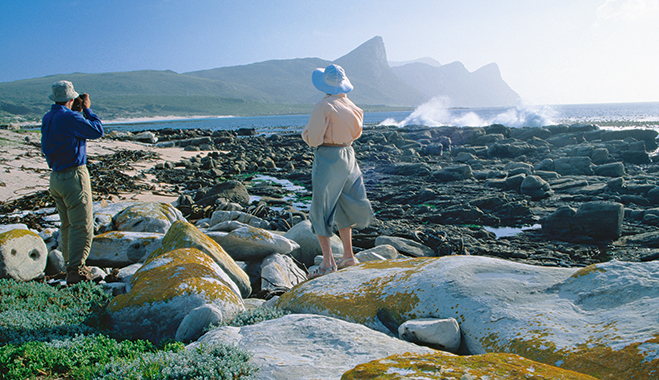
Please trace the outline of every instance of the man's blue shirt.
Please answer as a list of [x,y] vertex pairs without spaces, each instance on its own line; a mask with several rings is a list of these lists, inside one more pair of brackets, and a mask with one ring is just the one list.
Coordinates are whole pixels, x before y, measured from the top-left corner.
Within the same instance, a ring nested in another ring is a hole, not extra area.
[[54,171],[61,171],[70,167],[85,165],[87,160],[86,153],[86,140],[100,138],[104,133],[102,122],[89,108],[83,110],[83,114],[73,111],[63,105],[53,104],[50,112],[43,116],[41,130],[42,134],[41,147],[50,168]]

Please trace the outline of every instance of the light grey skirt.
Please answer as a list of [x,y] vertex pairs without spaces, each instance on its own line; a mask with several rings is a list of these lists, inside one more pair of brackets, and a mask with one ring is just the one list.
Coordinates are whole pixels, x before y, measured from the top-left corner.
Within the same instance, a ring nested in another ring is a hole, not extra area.
[[355,158],[354,151],[351,146],[343,147],[333,147],[319,146],[315,152],[312,173],[312,185],[313,189],[312,200],[309,216],[315,234],[323,236],[330,237],[338,230],[349,227],[358,228],[366,227],[372,219],[373,213],[370,202],[367,197],[362,174]]

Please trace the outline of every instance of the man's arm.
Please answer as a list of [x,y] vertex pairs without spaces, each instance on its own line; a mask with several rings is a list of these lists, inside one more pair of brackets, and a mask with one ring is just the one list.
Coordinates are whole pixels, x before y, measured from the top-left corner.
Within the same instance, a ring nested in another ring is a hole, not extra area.
[[99,117],[93,113],[93,112],[90,108],[91,102],[88,94],[84,93],[80,95],[82,110],[82,115],[78,113],[75,113],[75,122],[76,126],[74,134],[79,138],[88,139],[94,139],[102,137],[104,133],[103,125]]

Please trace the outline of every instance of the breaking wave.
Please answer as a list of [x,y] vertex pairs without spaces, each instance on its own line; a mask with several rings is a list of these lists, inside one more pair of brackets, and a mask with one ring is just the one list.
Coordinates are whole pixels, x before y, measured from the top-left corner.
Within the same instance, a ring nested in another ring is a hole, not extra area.
[[493,108],[473,110],[467,109],[456,109],[447,107],[448,102],[446,98],[434,98],[423,104],[413,111],[408,117],[401,121],[390,118],[383,121],[378,125],[392,125],[400,127],[411,125],[438,126],[486,126],[494,124],[501,124],[511,127],[539,127],[553,124],[553,118],[556,113],[550,106],[537,107],[521,102],[516,107],[506,108]]

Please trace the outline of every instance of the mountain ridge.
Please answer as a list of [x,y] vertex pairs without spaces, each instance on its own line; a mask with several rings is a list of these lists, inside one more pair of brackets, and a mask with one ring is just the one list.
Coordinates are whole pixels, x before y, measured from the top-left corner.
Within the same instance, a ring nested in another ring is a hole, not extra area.
[[376,36],[334,61],[317,58],[303,58],[272,60],[243,65],[180,73],[169,70],[145,70],[91,74],[79,73],[57,75],[0,83],[0,123],[15,120],[38,120],[51,106],[47,97],[52,83],[58,80],[72,80],[77,91],[91,93],[94,110],[104,119],[131,117],[213,115],[263,115],[310,112],[312,106],[323,96],[311,83],[311,74],[314,69],[334,63],[342,65],[355,88],[350,94],[350,98],[364,109],[411,109],[437,96],[451,99],[451,106],[465,107],[515,105],[519,96],[503,80],[497,64],[491,63],[471,73],[459,62],[436,66],[434,60],[425,62],[421,60],[400,66],[390,67],[382,37]]

